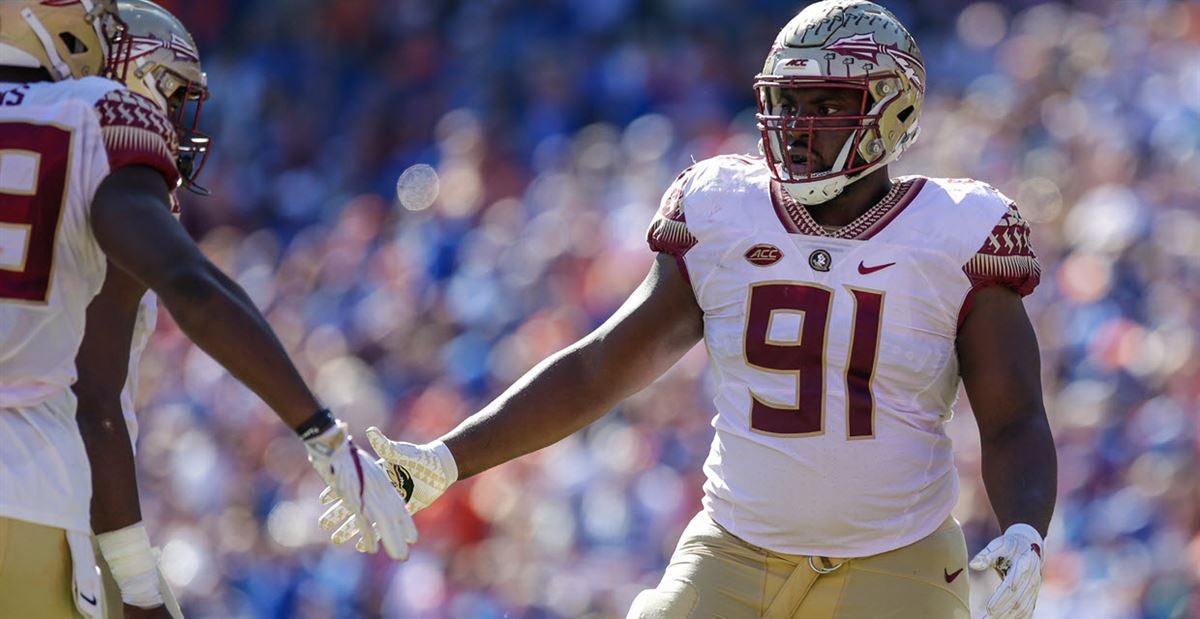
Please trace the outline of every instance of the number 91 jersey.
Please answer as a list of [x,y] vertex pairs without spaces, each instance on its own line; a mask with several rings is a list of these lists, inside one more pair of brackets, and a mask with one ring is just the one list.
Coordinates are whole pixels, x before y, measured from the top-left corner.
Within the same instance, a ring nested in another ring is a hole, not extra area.
[[715,391],[714,439],[705,466],[704,509],[716,522],[748,542],[780,553],[843,557],[869,556],[910,544],[932,533],[947,518],[959,492],[951,444],[942,427],[950,417],[959,382],[955,339],[973,291],[988,285],[1006,285],[1025,295],[1036,286],[1040,270],[1028,243],[1028,229],[1010,200],[991,187],[975,181],[911,177],[896,179],[888,196],[847,226],[827,232],[773,180],[763,159],[725,156],[700,162],[683,173],[668,190],[648,234],[651,249],[675,256],[703,311],[705,339]]
[[106,260],[91,232],[90,207],[99,185],[113,170],[130,165],[149,166],[161,172],[170,187],[179,181],[174,161],[178,138],[173,127],[154,103],[110,80],[94,77],[85,79],[0,85],[0,409],[34,405],[69,387],[77,377],[74,362],[82,338],[87,305],[103,284]]

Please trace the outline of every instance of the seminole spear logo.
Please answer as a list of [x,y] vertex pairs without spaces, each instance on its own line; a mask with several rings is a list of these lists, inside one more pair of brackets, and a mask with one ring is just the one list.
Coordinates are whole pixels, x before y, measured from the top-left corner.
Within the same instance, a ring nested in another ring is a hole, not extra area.
[[924,84],[921,76],[924,72],[924,65],[918,58],[901,50],[894,44],[881,44],[876,41],[873,33],[865,33],[842,38],[824,47],[824,49],[846,56],[878,64],[878,56],[881,52],[892,58],[919,91],[924,92]]
[[173,32],[170,41],[164,41],[152,36],[131,36],[132,44],[131,59],[137,59],[148,55],[159,49],[166,49],[172,52],[176,60],[200,62],[198,50],[187,41]]

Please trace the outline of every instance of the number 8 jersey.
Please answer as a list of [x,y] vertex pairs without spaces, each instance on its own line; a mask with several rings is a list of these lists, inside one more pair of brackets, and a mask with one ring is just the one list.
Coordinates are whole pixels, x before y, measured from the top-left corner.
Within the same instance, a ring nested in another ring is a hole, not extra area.
[[1009,199],[983,182],[912,177],[896,179],[888,195],[849,225],[833,231],[825,230],[774,181],[762,158],[724,156],[702,161],[683,173],[668,190],[648,234],[651,249],[675,256],[704,314],[704,330],[715,394],[714,439],[705,465],[704,510],[720,525],[750,543],[781,553],[842,557],[867,556],[899,548],[933,533],[949,514],[959,493],[951,443],[944,431],[959,383],[955,340],[973,291],[989,285],[1006,285],[1025,295],[1037,285],[1040,270],[1028,242],[1028,228]]
[[102,285],[107,261],[92,235],[89,219],[91,202],[99,185],[112,170],[129,165],[146,165],[161,171],[169,185],[178,182],[174,159],[178,138],[172,125],[152,102],[131,92],[116,82],[95,77],[76,80],[0,85],[0,113],[0,409],[33,405],[69,387],[76,378],[74,359],[82,338],[87,305]]

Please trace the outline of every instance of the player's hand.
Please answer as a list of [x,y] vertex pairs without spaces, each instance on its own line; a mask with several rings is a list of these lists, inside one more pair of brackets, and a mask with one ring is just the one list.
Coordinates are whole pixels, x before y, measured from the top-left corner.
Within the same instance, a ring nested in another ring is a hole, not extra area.
[[[440,441],[422,445],[389,440],[378,428],[371,427],[366,432],[373,449],[381,456],[378,464],[386,470],[396,491],[405,499],[409,513],[415,514],[438,498],[457,478],[458,473],[455,461],[445,444]],[[331,537],[334,543],[343,543],[353,538],[359,531],[358,526],[346,504],[327,490],[321,497],[322,503],[334,503],[321,518],[320,525],[326,529],[335,529]],[[358,543],[360,551],[365,543],[361,539]]]
[[305,441],[311,463],[328,486],[330,494],[340,500],[349,520],[362,535],[359,544],[360,550],[373,553],[377,551],[380,541],[391,558],[404,561],[408,555],[408,545],[416,542],[418,536],[416,528],[402,498],[393,489],[386,472],[352,443],[343,423],[339,421],[335,426],[321,434]]
[[126,619],[174,619],[165,606],[161,605],[153,608],[141,608],[127,604],[123,604],[123,614]]
[[1001,537],[996,538],[970,561],[969,566],[972,570],[993,569],[1001,576],[1002,582],[985,605],[985,619],[1025,619],[1033,615],[1041,582],[1043,561],[1043,539],[1031,525],[1017,523],[1010,526]]

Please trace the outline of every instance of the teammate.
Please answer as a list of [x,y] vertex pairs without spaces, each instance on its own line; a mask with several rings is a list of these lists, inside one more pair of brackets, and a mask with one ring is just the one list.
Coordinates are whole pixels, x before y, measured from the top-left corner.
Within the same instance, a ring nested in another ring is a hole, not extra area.
[[[72,388],[79,401],[77,417],[93,470],[92,527],[98,541],[105,592],[107,617],[182,617],[182,612],[158,566],[157,549],[153,548],[141,519],[134,460],[139,425],[133,408],[140,358],[155,327],[158,307],[155,296],[129,274],[110,265],[102,289],[88,307],[85,332],[76,360],[79,377]],[[121,0],[117,5],[131,48],[124,83],[130,90],[154,102],[173,123],[184,145],[176,159],[184,187],[197,191],[196,179],[207,155],[210,139],[198,131],[199,112],[208,95],[207,81],[194,40],[183,24],[166,10],[147,0]],[[172,192],[173,211],[178,215],[178,202]],[[113,351],[129,351],[127,360]]]
[[[966,548],[962,531],[950,514],[958,493],[951,443],[944,431],[960,380],[965,384],[981,433],[984,483],[1004,533],[969,563],[973,569],[995,568],[1004,579],[987,603],[987,617],[1029,617],[1036,601],[1043,558],[1042,541],[1055,504],[1056,457],[1041,398],[1037,341],[1020,299],[1038,284],[1039,268],[1028,243],[1029,229],[1009,199],[980,181],[888,176],[888,166],[916,139],[926,78],[920,52],[910,34],[890,12],[868,1],[834,0],[809,5],[781,30],[755,83],[763,157],[720,156],[686,169],[666,192],[648,236],[657,258],[644,282],[608,321],[591,334],[543,362],[490,404],[433,444],[392,442],[373,428],[366,432],[414,512],[434,501],[449,484],[555,442],[580,429],[663,373],[702,337],[707,348],[716,389],[715,437],[706,463],[703,508],[686,528],[659,586],[637,596],[629,617],[969,618]],[[359,528],[336,503],[321,519],[338,543],[352,538]]]
[[341,423],[320,406],[245,293],[204,258],[171,213],[170,194],[181,178],[175,162],[179,137],[173,125],[152,101],[101,75],[125,77],[132,44],[111,0],[3,0],[0,4],[0,616],[21,618],[98,616],[100,601],[89,523],[91,473],[75,415],[75,358],[83,335],[85,310],[105,279],[106,261],[157,293],[187,335],[261,397],[304,441],[313,467],[363,521],[369,551],[381,542],[392,557],[404,558],[417,533],[383,470],[366,462]]

